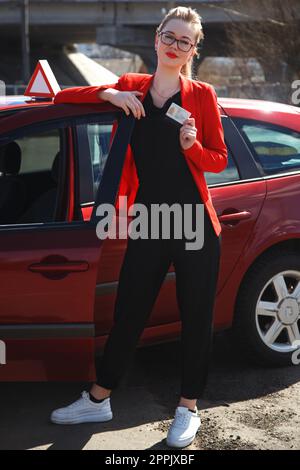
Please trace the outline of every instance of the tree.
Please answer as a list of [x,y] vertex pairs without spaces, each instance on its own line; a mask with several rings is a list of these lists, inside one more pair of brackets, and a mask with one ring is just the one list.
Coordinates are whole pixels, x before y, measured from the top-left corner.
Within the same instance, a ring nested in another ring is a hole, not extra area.
[[225,27],[229,45],[230,55],[244,58],[252,57],[256,58],[264,69],[266,80],[270,82],[291,82],[300,77],[300,4],[299,0],[285,0],[284,2],[279,0],[237,0],[234,4],[234,9],[226,9],[227,13],[233,19]]

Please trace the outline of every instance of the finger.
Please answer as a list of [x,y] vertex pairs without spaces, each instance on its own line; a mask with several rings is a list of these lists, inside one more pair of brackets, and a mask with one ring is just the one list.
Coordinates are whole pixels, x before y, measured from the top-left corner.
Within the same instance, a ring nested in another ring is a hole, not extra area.
[[122,108],[127,116],[129,115],[129,110],[127,106],[125,105],[127,104],[123,104]]
[[136,98],[132,96],[131,101],[132,104],[134,108],[134,111],[135,117],[139,119],[140,117],[140,109],[138,104]]
[[193,118],[189,118],[187,119],[182,123],[186,125],[190,125],[194,126],[195,124],[195,119]]
[[132,103],[127,102],[126,104],[127,108],[131,111],[134,116],[135,116],[135,111],[133,106]]
[[141,102],[136,98],[134,98],[135,100],[135,104],[137,105],[139,112],[139,118],[143,115],[145,114],[143,106]]
[[192,133],[197,134],[198,131],[196,127],[186,126],[184,126],[180,128],[181,133],[182,132],[185,131],[194,132]]
[[134,102],[135,101],[131,100],[130,101],[126,103],[129,108],[130,108],[132,112],[136,119],[138,116],[138,112],[137,107]]
[[130,92],[134,94],[137,95],[143,95],[143,92],[137,91],[138,90]]
[[193,127],[191,128],[195,128],[195,123],[193,122],[186,122],[188,123],[184,124],[190,128]]
[[[136,104],[137,102],[139,106],[141,111],[141,113],[145,118],[145,111],[141,101],[138,99],[139,98],[135,96],[136,102]],[[143,93],[138,91],[137,92],[133,92],[133,93],[137,93],[142,95]]]
[[183,126],[195,127],[195,122],[192,122],[188,120],[186,120],[182,123],[182,127]]
[[186,131],[182,133],[182,135],[185,139],[185,137],[194,138],[195,136],[195,134],[188,131]]
[[180,128],[180,132],[186,131],[186,130],[190,131],[194,133],[197,133],[197,129],[195,127],[187,126],[189,125],[185,125]]
[[140,112],[140,118],[141,116],[145,117],[146,115],[145,110],[141,102],[137,99],[135,101],[136,106],[137,105]]
[[145,111],[142,103],[138,98],[134,97],[135,103],[137,105],[139,112],[139,117],[141,117],[143,115],[145,118]]
[[140,103],[142,111],[143,116],[145,117],[146,116],[144,106],[143,107],[142,103]]

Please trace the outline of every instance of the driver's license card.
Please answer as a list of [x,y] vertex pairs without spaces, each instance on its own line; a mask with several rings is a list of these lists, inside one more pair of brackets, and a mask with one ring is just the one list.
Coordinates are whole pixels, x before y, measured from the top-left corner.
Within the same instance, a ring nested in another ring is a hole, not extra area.
[[191,115],[191,112],[188,111],[181,107],[175,103],[172,103],[168,109],[166,113],[166,114],[169,118],[173,119],[181,124]]

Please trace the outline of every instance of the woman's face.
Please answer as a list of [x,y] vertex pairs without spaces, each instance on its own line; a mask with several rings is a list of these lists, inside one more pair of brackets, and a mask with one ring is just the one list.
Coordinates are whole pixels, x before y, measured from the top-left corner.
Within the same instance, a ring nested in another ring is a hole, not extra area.
[[[157,51],[158,62],[168,67],[180,69],[197,51],[196,46],[191,47],[190,51],[184,51],[179,48],[176,41],[169,45],[163,43],[161,37],[156,32],[155,41],[155,47]],[[192,25],[180,19],[170,19],[164,26],[161,32],[168,32],[170,36],[173,36],[177,39],[181,39],[195,45],[196,37],[196,33]]]

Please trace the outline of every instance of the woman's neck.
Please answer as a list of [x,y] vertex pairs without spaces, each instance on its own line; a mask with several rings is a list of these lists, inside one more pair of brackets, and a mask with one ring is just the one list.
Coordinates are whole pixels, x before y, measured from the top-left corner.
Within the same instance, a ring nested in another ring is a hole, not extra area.
[[156,90],[163,95],[167,95],[174,90],[175,91],[180,88],[180,70],[178,69],[172,70],[164,68],[158,66],[154,75],[153,84]]

